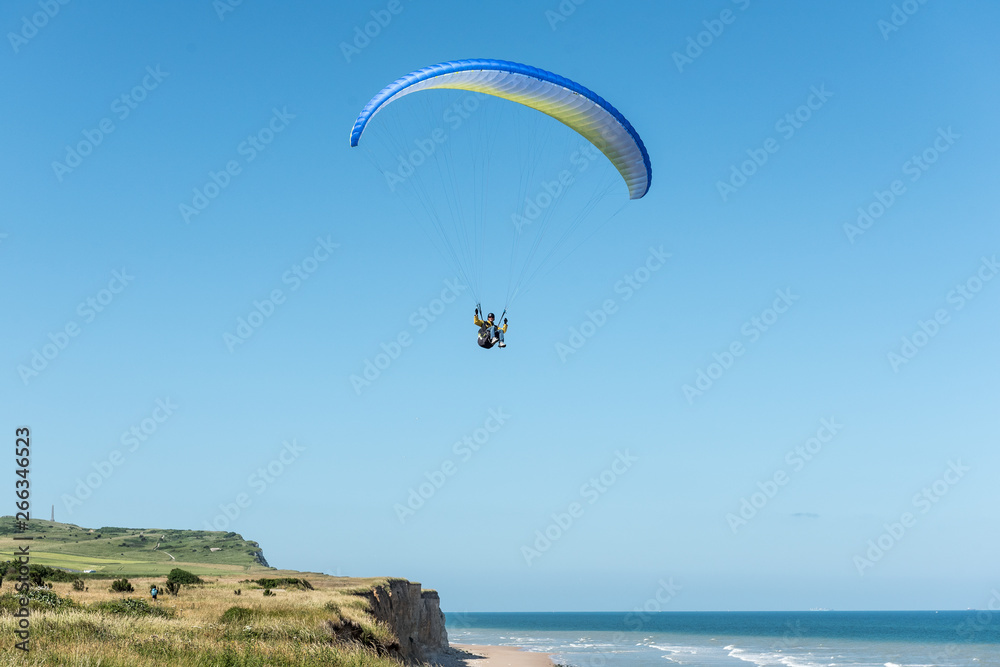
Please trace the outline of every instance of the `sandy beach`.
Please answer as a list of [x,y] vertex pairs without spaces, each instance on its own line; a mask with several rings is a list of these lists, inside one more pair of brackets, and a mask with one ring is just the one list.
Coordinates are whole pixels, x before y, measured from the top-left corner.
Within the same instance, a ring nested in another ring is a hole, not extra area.
[[438,655],[433,663],[442,667],[554,667],[549,653],[527,652],[516,647],[452,644],[450,649]]

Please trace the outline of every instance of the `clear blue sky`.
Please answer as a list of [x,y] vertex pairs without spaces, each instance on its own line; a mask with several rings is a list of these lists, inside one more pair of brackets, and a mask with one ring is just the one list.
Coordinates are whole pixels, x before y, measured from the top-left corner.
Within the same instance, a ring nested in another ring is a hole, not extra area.
[[[400,2],[390,22],[347,62],[342,46],[389,2],[304,3],[245,2],[221,14],[211,2],[65,4],[36,31],[24,26],[44,3],[16,0],[0,10],[5,39],[0,250],[3,429],[33,428],[32,495],[36,515],[87,525],[202,528],[244,493],[250,501],[228,527],[261,543],[274,566],[361,576],[400,575],[440,590],[445,610],[615,610],[643,605],[669,578],[682,587],[667,609],[982,608],[998,585],[997,560],[1000,280],[983,281],[1000,251],[997,4],[984,1],[912,3],[907,21],[889,33],[893,3],[658,2],[622,4],[588,0],[557,22],[558,2]],[[604,95],[634,123],[653,158],[653,188],[517,303],[506,351],[476,348],[467,295],[419,332],[410,314],[431,306],[454,273],[396,206],[367,158],[348,147],[348,131],[363,104],[386,83],[425,64],[470,57],[505,58],[561,73]],[[231,353],[222,337],[276,288],[285,298],[268,320]],[[241,172],[187,225],[178,208],[232,159]],[[403,331],[413,342],[358,396],[349,380]],[[556,349],[608,298],[618,309],[565,363]],[[614,285],[645,263],[652,245],[672,257],[627,302]],[[452,476],[404,523],[393,508],[450,461]],[[297,289],[282,277],[316,249],[318,236],[340,245]],[[581,504],[571,526],[535,558],[524,552],[574,501]],[[744,184],[723,196],[718,183],[766,145],[776,149]],[[896,199],[861,235],[844,231],[898,179]],[[103,123],[112,129],[71,172],[52,167]],[[502,410],[505,422],[471,455],[452,445],[487,425],[491,410]],[[827,419],[843,426],[808,460],[796,455]],[[619,451],[635,458],[602,493],[586,483],[612,466]],[[241,142],[273,121],[281,130],[251,161]],[[21,376],[51,337],[65,345],[38,375]],[[907,363],[891,362],[923,322],[931,332]],[[87,474],[113,471],[79,504],[66,503]],[[793,133],[777,122],[811,100],[815,108]],[[709,365],[736,341],[744,352],[721,374]],[[718,376],[702,395],[684,394],[702,370]],[[706,28],[701,53],[679,67],[677,58]],[[783,314],[768,313],[779,289],[791,292]],[[761,505],[745,525],[737,521],[743,499]],[[280,476],[251,477],[284,455]],[[928,150],[934,161],[923,171],[910,160]],[[121,438],[145,419],[144,441]],[[131,108],[117,100],[145,82]]]

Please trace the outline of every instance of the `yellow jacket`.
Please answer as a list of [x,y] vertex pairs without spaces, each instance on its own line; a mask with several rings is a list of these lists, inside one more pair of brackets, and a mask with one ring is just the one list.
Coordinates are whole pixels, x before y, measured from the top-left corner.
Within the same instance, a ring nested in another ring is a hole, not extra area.
[[[474,315],[474,324],[478,327],[489,326],[488,320],[481,320],[478,315]],[[498,324],[496,325],[499,331],[506,333],[507,329],[507,324],[505,323],[501,325]]]

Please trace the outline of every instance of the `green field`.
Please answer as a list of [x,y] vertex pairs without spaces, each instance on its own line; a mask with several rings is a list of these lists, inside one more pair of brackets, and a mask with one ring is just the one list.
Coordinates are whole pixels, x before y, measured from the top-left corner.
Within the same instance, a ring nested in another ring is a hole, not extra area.
[[[92,529],[70,524],[33,520],[22,530],[10,516],[0,518],[0,634],[11,639],[0,646],[0,665],[85,665],[109,667],[179,667],[186,665],[249,667],[272,665],[279,667],[405,667],[399,639],[384,615],[378,617],[371,606],[376,586],[385,598],[392,580],[381,578],[354,578],[281,570],[264,565],[259,545],[232,532],[106,527]],[[30,564],[82,573],[67,575],[40,568],[33,569],[42,584],[22,594],[31,600],[23,603],[10,586],[2,587],[4,577],[18,578],[18,565],[9,562],[22,545],[30,545]],[[24,619],[13,614],[22,605],[30,605],[32,661],[27,662],[13,640]],[[164,579],[174,568],[201,576],[201,581],[189,581],[171,591]],[[116,592],[110,579],[127,578],[128,592]],[[155,585],[164,594],[152,601],[148,591]]]
[[30,546],[32,563],[74,571],[93,570],[97,573],[118,576],[159,576],[178,566],[198,574],[227,574],[270,570],[258,561],[262,559],[260,546],[232,532],[110,527],[91,529],[71,524],[32,519],[23,533],[19,530],[11,516],[0,517],[0,561],[9,559],[26,542],[13,540],[15,535],[33,537]]

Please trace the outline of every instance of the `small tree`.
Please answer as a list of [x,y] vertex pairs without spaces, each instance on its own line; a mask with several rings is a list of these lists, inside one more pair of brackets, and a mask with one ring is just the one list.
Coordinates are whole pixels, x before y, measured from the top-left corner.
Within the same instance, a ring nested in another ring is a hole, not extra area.
[[123,578],[118,580],[113,581],[112,585],[110,590],[113,592],[130,593],[134,592],[134,588],[126,578]]
[[175,582],[179,584],[200,584],[205,582],[196,575],[192,573],[178,568],[173,568],[168,575],[168,582]]
[[74,591],[84,591],[85,587],[83,580],[79,578],[73,580],[72,587]]

